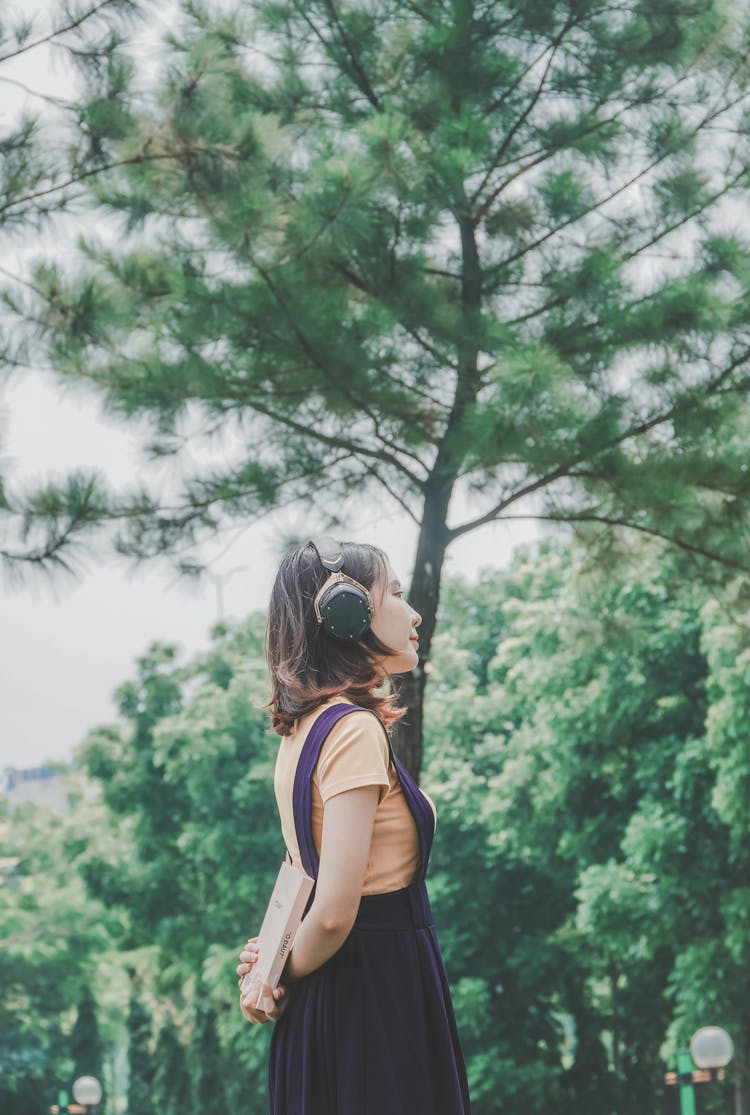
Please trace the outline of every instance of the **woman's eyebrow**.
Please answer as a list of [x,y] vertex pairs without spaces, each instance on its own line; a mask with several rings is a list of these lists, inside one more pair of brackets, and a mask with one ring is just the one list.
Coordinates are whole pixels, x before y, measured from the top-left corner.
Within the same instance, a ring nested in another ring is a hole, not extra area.
[[395,588],[400,589],[400,581],[396,579],[397,580],[392,580],[389,584],[389,589],[391,589]]

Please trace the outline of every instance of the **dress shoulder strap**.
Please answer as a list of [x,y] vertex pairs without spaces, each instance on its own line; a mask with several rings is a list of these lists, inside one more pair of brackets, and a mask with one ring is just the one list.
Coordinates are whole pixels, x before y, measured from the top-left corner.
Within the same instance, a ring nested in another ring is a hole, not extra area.
[[324,710],[316,719],[305,740],[298,762],[293,785],[293,811],[296,834],[304,870],[312,878],[317,878],[319,863],[312,832],[312,803],[311,780],[324,742],[334,725],[344,716],[356,711],[364,711],[360,706],[344,703],[340,703]]

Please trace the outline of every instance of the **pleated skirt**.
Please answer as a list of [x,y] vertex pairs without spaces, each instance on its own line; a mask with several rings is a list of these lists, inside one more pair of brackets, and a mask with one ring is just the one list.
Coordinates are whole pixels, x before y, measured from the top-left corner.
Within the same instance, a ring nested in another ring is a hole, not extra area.
[[291,986],[289,1007],[274,1026],[269,1059],[270,1115],[469,1115],[469,1100],[465,1069],[448,984],[423,881],[399,891],[363,897],[354,927],[341,949],[319,969]]

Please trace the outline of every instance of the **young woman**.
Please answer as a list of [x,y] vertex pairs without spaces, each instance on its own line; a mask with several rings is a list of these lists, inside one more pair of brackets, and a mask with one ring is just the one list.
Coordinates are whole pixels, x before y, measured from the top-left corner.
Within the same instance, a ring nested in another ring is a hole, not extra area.
[[[435,825],[435,807],[393,755],[387,730],[405,712],[378,688],[391,675],[406,672],[417,666],[419,615],[407,602],[385,554],[374,546],[320,540],[288,553],[281,563],[271,595],[266,650],[272,679],[271,720],[281,739],[275,770],[275,789],[283,834],[292,863],[317,880],[313,900],[301,924],[271,1011],[265,1013],[251,1006],[259,991],[240,995],[241,1011],[251,1023],[275,1022],[270,1051],[269,1084],[272,1115],[469,1115],[466,1075],[448,987],[425,887],[425,877]],[[241,982],[257,960],[256,937],[241,952],[237,973]]]

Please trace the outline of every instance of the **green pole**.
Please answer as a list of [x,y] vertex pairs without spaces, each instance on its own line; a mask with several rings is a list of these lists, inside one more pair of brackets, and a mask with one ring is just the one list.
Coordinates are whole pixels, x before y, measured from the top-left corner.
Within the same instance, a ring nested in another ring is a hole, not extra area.
[[694,1088],[692,1080],[692,1073],[694,1066],[690,1050],[680,1050],[677,1055],[677,1066],[680,1100],[680,1107],[681,1115],[696,1115]]

